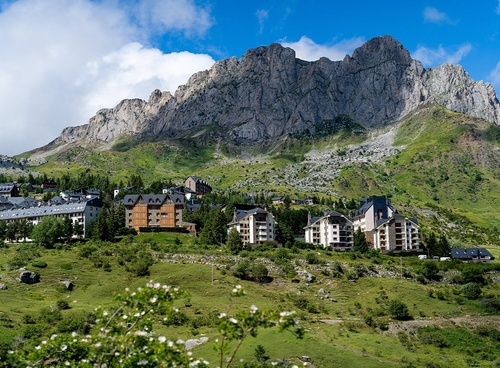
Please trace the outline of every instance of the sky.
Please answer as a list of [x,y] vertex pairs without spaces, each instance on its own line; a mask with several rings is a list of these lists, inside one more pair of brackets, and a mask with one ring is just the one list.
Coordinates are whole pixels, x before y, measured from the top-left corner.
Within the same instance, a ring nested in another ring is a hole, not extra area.
[[57,137],[65,127],[85,124],[100,108],[111,108],[124,98],[139,98],[147,100],[153,90],[158,89],[172,93],[195,72],[208,69],[217,61],[234,56],[240,59],[248,49],[279,42],[295,50],[298,58],[312,62],[323,56],[333,60],[340,60],[373,37],[389,35],[400,41],[413,57],[429,68],[448,62],[462,65],[473,79],[491,83],[500,92],[500,0],[413,0],[409,1],[393,0],[137,0],[0,0],[0,154],[12,156],[45,145]]

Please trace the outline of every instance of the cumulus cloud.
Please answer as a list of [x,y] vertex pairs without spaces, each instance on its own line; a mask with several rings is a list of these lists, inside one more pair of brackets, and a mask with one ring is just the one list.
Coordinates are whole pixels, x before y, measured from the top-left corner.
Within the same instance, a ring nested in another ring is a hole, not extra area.
[[[210,56],[185,52],[167,54],[144,43],[134,42],[144,36],[141,24],[132,22],[116,1],[95,2],[90,0],[19,0],[2,5],[0,16],[0,43],[2,47],[2,56],[0,60],[0,128],[3,132],[0,154],[14,155],[44,145],[56,137],[64,127],[83,124],[101,107],[112,107],[125,98],[147,98],[155,88],[173,91],[193,73],[210,67],[215,62]],[[197,28],[187,21],[188,16],[181,12],[177,30],[194,34],[202,31],[210,25],[202,17],[201,26]],[[193,2],[180,0],[179,4],[187,4],[188,14]],[[168,21],[162,20],[165,27]]]
[[449,22],[450,20],[446,13],[441,12],[437,9],[432,7],[426,7],[423,13],[424,17],[424,21],[428,23],[436,23]]
[[445,63],[457,64],[471,51],[472,47],[470,43],[467,43],[460,46],[455,50],[446,49],[441,45],[435,49],[428,48],[424,46],[420,46],[416,51],[412,53],[412,57],[417,60],[421,61],[425,67],[431,67]]
[[343,40],[335,44],[325,45],[318,44],[306,36],[302,36],[298,42],[292,42],[282,41],[281,43],[283,46],[292,48],[296,53],[297,58],[308,61],[314,61],[319,59],[322,57],[326,57],[332,60],[341,60],[348,54],[352,54],[354,49],[362,45],[365,41],[364,39],[359,37]]

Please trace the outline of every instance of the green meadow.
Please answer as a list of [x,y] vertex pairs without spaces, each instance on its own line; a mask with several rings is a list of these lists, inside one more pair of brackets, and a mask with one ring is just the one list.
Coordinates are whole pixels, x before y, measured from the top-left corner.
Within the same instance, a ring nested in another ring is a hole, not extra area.
[[[180,287],[186,293],[176,304],[180,311],[175,325],[158,324],[156,330],[173,338],[189,339],[205,336],[210,340],[193,351],[196,356],[202,356],[214,364],[219,359],[212,346],[218,337],[217,320],[221,311],[230,314],[254,305],[261,309],[295,310],[299,320],[307,332],[301,341],[288,332],[281,333],[272,329],[260,331],[256,338],[249,337],[242,345],[236,358],[252,363],[257,345],[262,345],[271,361],[284,359],[296,365],[308,360],[316,367],[348,366],[387,367],[490,367],[500,363],[499,326],[498,310],[486,306],[485,300],[498,302],[500,291],[498,287],[499,268],[497,263],[485,265],[483,270],[486,280],[480,299],[467,299],[460,292],[461,285],[454,280],[466,266],[453,263],[439,264],[441,279],[427,282],[416,281],[421,263],[414,256],[398,256],[371,254],[335,253],[322,250],[287,249],[287,261],[276,262],[277,249],[246,250],[239,256],[232,255],[223,247],[206,247],[188,234],[144,234],[134,237],[127,237],[116,243],[89,242],[47,249],[34,248],[23,244],[12,244],[0,250],[0,282],[7,285],[7,290],[0,290],[0,348],[14,344],[28,348],[54,333],[62,333],[72,327],[79,328],[97,306],[112,307],[117,304],[112,297],[126,288],[136,289],[150,280]],[[234,267],[243,260],[265,264],[270,272],[270,282],[261,283],[236,278],[233,274]],[[32,254],[25,267],[40,274],[41,282],[31,285],[18,283],[19,268],[11,268],[21,254]],[[397,319],[388,311],[392,300],[401,301],[408,307],[409,318]],[[296,269],[305,269],[317,278],[309,284],[297,274],[284,274],[281,269],[285,263]],[[147,254],[152,257],[147,274],[140,276],[133,263]],[[238,298],[229,295],[236,284],[242,285],[247,294]],[[62,281],[71,281],[75,288],[70,292],[63,287]],[[41,268],[33,266],[34,262],[47,265]],[[312,251],[316,257],[307,256]]]

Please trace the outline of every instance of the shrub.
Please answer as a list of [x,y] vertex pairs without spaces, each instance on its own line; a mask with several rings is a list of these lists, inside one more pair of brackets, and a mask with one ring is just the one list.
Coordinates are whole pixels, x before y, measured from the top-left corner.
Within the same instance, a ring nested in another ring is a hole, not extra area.
[[478,299],[480,296],[482,292],[480,285],[476,283],[468,283],[464,285],[460,288],[460,290],[461,294],[468,299]]
[[70,309],[70,307],[69,303],[65,300],[60,300],[56,302],[56,309],[60,311]]
[[401,320],[407,320],[411,319],[411,316],[408,308],[406,304],[399,300],[395,299],[389,302],[389,312],[394,319]]
[[47,263],[43,261],[36,261],[32,262],[32,264],[33,267],[41,268],[45,268],[47,267]]

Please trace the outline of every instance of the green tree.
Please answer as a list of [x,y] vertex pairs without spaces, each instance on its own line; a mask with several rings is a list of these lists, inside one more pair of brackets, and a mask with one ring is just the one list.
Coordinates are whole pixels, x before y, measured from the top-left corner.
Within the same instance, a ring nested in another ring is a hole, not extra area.
[[439,269],[436,263],[437,262],[432,261],[428,260],[430,261],[424,261],[421,265],[417,272],[424,277],[429,280],[432,280],[437,278],[439,271]]
[[203,243],[209,245],[218,245],[222,244],[226,241],[227,233],[227,221],[224,213],[217,208],[213,208],[208,212],[208,216],[202,229],[200,233],[200,237]]
[[237,229],[233,228],[229,231],[227,239],[227,246],[230,251],[234,254],[238,254],[242,249],[243,251],[243,243],[241,239],[240,235]]
[[357,231],[354,233],[353,250],[357,252],[364,253],[365,253],[369,250],[368,245],[365,234],[362,230],[358,227]]
[[102,208],[99,212],[97,219],[92,227],[91,235],[93,239],[96,239],[106,241],[112,241],[114,238],[114,234],[112,222],[108,209]]
[[0,242],[4,242],[7,236],[6,237],[7,229],[7,224],[5,220],[0,220]]
[[69,216],[65,216],[63,220],[63,236],[66,241],[67,242],[71,241],[71,239],[74,233],[74,226],[72,220]]
[[56,242],[64,236],[64,225],[62,220],[53,216],[44,216],[41,220],[33,229],[31,237],[35,243],[46,248],[52,248]]

